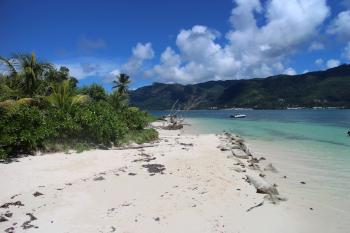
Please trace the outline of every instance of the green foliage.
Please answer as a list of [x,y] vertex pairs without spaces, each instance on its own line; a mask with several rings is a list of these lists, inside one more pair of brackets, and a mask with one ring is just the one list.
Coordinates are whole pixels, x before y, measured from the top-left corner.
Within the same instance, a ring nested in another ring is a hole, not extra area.
[[120,114],[124,122],[126,122],[126,124],[129,130],[140,130],[147,126],[149,122],[148,114],[145,112],[139,110],[138,108],[134,107],[128,107],[130,108],[125,108]]
[[144,130],[150,120],[150,116],[146,113],[128,106],[128,85],[131,79],[125,73],[117,77],[119,81],[115,82],[117,90],[108,95],[102,86],[95,84],[77,89],[77,79],[70,76],[68,68],[62,67],[58,70],[50,64],[38,61],[34,53],[31,54],[19,54],[9,59],[0,57],[0,62],[4,64],[7,69],[7,75],[0,75],[0,160],[22,153],[28,154],[40,150],[49,152],[58,151],[66,151],[73,149],[80,151],[101,146],[105,148],[113,145],[118,145],[131,139],[138,142],[153,140],[157,137],[156,132],[152,130]]
[[151,128],[150,129],[146,129],[140,130],[129,131],[120,142],[120,144],[125,144],[129,142],[134,142],[138,144],[141,144],[146,142],[150,142],[158,139],[158,133],[155,129]]
[[116,80],[113,81],[114,84],[113,89],[117,89],[117,91],[120,95],[125,94],[126,94],[128,90],[128,86],[131,82],[130,77],[127,75],[123,73],[116,77]]
[[45,115],[45,112],[41,111],[36,107],[25,105],[18,105],[8,111],[1,110],[0,125],[0,146],[1,150],[6,152],[6,154],[12,155],[18,153],[31,153],[37,148],[41,147],[43,140],[49,137],[53,134],[52,128],[47,126],[47,119]]
[[105,89],[100,85],[94,83],[89,86],[85,86],[80,89],[79,92],[84,95],[88,95],[92,100],[97,101],[106,101],[107,99],[107,95]]
[[84,95],[75,95],[72,87],[69,80],[65,80],[60,83],[56,84],[53,90],[53,92],[47,99],[50,104],[54,107],[65,111],[68,111],[75,105],[86,103],[88,100],[88,96]]

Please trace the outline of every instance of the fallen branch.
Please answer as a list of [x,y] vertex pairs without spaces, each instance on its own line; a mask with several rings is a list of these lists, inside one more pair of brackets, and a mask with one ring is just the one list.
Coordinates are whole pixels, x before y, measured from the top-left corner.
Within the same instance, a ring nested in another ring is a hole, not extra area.
[[254,209],[255,208],[262,206],[264,203],[265,202],[262,202],[252,207],[249,208],[249,210],[248,208],[246,212],[248,212]]

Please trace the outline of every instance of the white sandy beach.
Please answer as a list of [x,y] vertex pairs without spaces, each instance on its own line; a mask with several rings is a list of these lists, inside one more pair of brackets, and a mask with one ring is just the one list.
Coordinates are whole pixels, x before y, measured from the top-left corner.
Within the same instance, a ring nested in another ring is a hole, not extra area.
[[[182,130],[159,130],[161,139],[148,147],[134,149],[94,150],[81,153],[60,153],[26,157],[8,164],[0,164],[0,214],[3,218],[0,227],[1,232],[118,232],[128,233],[141,232],[239,232],[243,233],[264,232],[274,233],[333,232],[348,232],[349,225],[336,221],[329,224],[327,217],[318,207],[317,203],[302,202],[299,198],[299,203],[280,190],[280,196],[289,199],[274,204],[264,198],[266,194],[258,194],[254,186],[246,181],[246,175],[257,175],[262,172],[250,168],[246,160],[233,157],[231,151],[222,151],[216,147],[225,143],[225,137],[212,134],[204,135],[184,134]],[[264,171],[266,180],[277,175],[271,171]],[[283,178],[271,180],[283,183]],[[248,209],[262,203],[262,205],[250,210]],[[279,171],[278,176],[283,176],[283,171]],[[272,161],[260,162],[266,165]]]

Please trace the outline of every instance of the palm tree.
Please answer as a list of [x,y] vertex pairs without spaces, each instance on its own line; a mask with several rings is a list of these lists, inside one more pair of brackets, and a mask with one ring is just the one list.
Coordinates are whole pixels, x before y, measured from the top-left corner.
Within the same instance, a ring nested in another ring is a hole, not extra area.
[[116,77],[118,79],[113,81],[114,84],[113,89],[117,88],[117,92],[121,95],[127,94],[128,88],[128,86],[131,82],[130,77],[126,74],[122,73]]
[[13,61],[12,59],[8,59],[4,57],[0,56],[0,62],[4,64],[5,65],[9,72],[10,76],[14,76],[17,75],[17,71],[16,71],[14,63],[13,65]]
[[85,103],[90,99],[87,95],[75,95],[71,85],[70,80],[64,80],[53,88],[53,92],[51,95],[47,97],[48,102],[54,107],[58,108],[62,110],[69,111],[72,106]]
[[37,86],[37,84],[44,72],[53,69],[53,66],[50,64],[37,61],[35,53],[30,54],[18,54],[14,56],[20,67],[24,78],[24,87],[25,91],[29,96],[33,96],[35,90]]

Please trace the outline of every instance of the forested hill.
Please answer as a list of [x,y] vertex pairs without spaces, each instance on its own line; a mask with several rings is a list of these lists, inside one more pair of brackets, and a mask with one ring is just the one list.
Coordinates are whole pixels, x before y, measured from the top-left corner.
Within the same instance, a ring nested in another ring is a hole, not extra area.
[[230,80],[224,81],[212,81],[190,85],[170,84],[154,83],[153,85],[142,87],[130,93],[131,99],[131,104],[144,109],[170,109],[174,103],[178,100],[179,107],[187,109],[203,109],[215,107],[219,108],[240,107],[276,109],[290,107],[312,107],[316,106],[329,107],[343,107],[350,108],[350,65],[341,65],[341,66],[323,71],[313,72],[293,76],[287,75],[279,75],[261,79]]

